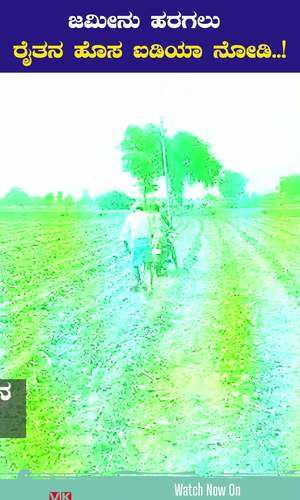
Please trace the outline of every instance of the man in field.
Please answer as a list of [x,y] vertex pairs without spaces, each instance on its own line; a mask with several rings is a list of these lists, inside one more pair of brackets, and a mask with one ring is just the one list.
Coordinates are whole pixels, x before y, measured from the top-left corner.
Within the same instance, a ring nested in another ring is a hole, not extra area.
[[151,234],[151,230],[149,216],[144,210],[142,203],[136,202],[131,209],[131,213],[127,216],[122,230],[121,237],[124,243],[126,250],[131,253],[131,260],[135,281],[134,291],[137,291],[142,284],[141,279],[141,269],[144,267],[151,275],[151,283],[152,281],[152,255]]

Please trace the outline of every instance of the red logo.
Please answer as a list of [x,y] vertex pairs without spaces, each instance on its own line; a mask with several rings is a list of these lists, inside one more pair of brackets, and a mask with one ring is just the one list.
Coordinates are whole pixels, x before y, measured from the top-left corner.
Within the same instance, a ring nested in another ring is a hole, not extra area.
[[49,495],[49,500],[72,500],[72,493],[70,492],[50,492]]

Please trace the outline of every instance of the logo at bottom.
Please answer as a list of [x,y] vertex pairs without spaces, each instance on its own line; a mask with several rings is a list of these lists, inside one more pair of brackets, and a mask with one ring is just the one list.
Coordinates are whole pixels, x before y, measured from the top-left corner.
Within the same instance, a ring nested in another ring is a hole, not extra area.
[[50,492],[49,495],[49,500],[72,500],[72,493],[70,492]]

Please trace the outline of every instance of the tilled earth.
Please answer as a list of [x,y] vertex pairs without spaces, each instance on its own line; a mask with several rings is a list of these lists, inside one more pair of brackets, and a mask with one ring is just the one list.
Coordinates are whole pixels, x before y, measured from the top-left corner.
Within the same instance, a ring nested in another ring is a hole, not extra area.
[[194,472],[201,475],[231,473],[283,473],[300,469],[300,259],[300,214],[289,209],[285,213],[231,210],[221,214],[191,213],[175,218],[179,271],[170,269],[167,277],[156,279],[153,295],[131,292],[132,279],[129,260],[118,239],[125,215],[52,211],[48,213],[0,213],[1,282],[0,287],[1,378],[26,378],[28,388],[27,439],[0,441],[0,473],[8,475],[28,468],[35,474],[89,474],[112,475],[127,471],[154,473]]

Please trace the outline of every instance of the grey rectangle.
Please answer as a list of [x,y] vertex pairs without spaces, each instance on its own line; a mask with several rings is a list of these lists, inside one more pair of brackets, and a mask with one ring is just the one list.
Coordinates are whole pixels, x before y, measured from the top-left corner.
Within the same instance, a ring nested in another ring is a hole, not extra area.
[[26,380],[22,379],[0,379],[0,438],[26,438]]

